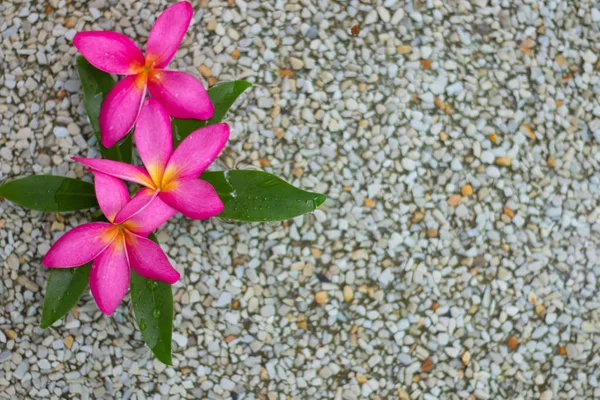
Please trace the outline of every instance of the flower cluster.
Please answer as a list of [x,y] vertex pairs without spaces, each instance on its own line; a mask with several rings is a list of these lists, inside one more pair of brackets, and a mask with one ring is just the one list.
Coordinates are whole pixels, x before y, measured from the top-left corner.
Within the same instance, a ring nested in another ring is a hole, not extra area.
[[[174,150],[170,117],[206,120],[214,114],[214,107],[205,89],[197,79],[186,73],[165,69],[173,57],[190,23],[193,12],[190,3],[183,1],[168,8],[158,18],[149,35],[145,57],[132,40],[117,32],[83,32],[75,35],[74,44],[88,61],[97,68],[105,72],[126,75],[108,94],[102,104],[99,121],[103,146],[110,147],[118,143],[133,127],[136,146],[145,168],[107,159],[73,158],[89,168],[95,175],[95,191],[99,206],[108,222],[93,222],[79,226],[63,235],[52,247],[43,259],[43,264],[48,267],[62,268],[75,267],[91,262],[90,286],[92,294],[102,313],[112,314],[129,288],[130,267],[142,277],[173,283],[179,279],[179,274],[171,265],[160,247],[146,237],[178,212],[192,219],[207,219],[223,211],[223,204],[212,185],[198,178],[221,151],[230,136],[227,124],[217,124],[202,128],[192,133]],[[132,198],[121,179],[143,185]],[[147,90],[152,98],[145,99]]]

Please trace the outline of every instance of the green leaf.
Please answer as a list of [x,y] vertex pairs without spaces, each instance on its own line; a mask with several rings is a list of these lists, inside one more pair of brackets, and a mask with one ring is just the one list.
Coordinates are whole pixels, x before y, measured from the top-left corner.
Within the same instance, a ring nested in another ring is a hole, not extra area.
[[200,178],[212,184],[225,206],[223,211],[217,217],[243,221],[278,221],[290,219],[313,211],[323,203],[327,197],[323,194],[307,192],[295,187],[274,175],[262,171],[248,170],[230,170],[228,171],[205,172]]
[[88,209],[98,205],[95,194],[93,185],[87,182],[75,179],[65,177],[46,175],[39,175],[35,176],[31,176],[11,181],[0,186],[0,196],[26,208],[46,212],[61,212]]
[[121,142],[110,148],[102,147],[100,136],[99,117],[102,102],[110,90],[116,84],[111,75],[100,70],[91,65],[82,55],[77,58],[77,68],[82,87],[85,107],[91,124],[101,150],[103,157],[107,159],[131,163],[132,155],[132,139],[130,134]]
[[208,121],[177,119],[173,119],[172,124],[174,143],[177,145],[191,133],[196,130],[202,127],[215,124],[221,122],[230,108],[239,96],[246,90],[253,85],[243,79],[219,84],[214,86],[208,90],[209,96],[215,107],[214,115]]
[[[145,278],[135,273],[132,268],[130,285],[133,308],[135,317],[142,334],[143,339],[158,359],[165,364],[171,365],[171,345],[173,314],[173,296],[171,287],[168,283]],[[152,233],[148,238],[156,242],[156,239]]]
[[49,273],[50,275],[47,283],[42,315],[40,326],[44,329],[50,326],[67,313],[75,306],[88,286],[88,282],[91,269],[91,262],[83,266],[74,268],[52,268]]

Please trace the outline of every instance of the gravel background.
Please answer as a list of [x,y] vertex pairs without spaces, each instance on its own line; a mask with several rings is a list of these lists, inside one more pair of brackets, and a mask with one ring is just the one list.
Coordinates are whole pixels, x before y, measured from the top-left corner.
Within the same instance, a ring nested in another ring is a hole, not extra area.
[[[174,366],[166,367],[154,359],[134,325],[128,296],[111,319],[102,316],[88,293],[62,322],[44,331],[38,328],[47,273],[40,259],[61,233],[87,220],[87,214],[50,215],[27,211],[0,200],[0,398],[29,398],[392,399],[600,399],[599,281],[600,277],[600,114],[599,93],[600,4],[590,1],[470,0],[234,1],[194,0],[195,18],[172,66],[212,82],[243,78],[256,84],[228,117],[234,135],[216,167],[259,168],[276,173],[304,189],[328,193],[329,201],[315,214],[276,224],[235,224],[216,219],[197,223],[175,217],[157,236],[184,277],[175,286]],[[78,30],[115,29],[144,44],[151,26],[167,1],[42,1],[2,0],[0,6],[0,181],[34,173],[88,177],[81,166],[69,161],[71,155],[98,155],[74,67],[77,52],[70,42]],[[361,25],[357,37],[349,33],[355,24]]]

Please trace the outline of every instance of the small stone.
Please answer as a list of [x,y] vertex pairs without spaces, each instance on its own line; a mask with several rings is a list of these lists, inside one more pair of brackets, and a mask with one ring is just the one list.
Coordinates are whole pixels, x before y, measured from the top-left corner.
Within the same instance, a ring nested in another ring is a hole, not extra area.
[[303,68],[304,66],[304,62],[300,59],[294,57],[290,57],[289,60],[291,67],[295,70],[299,70]]
[[352,300],[354,295],[354,291],[352,287],[348,285],[345,285],[343,289],[343,296],[345,301],[348,302]]
[[74,338],[73,337],[69,335],[63,339],[63,341],[65,345],[68,349],[71,349],[74,342]]
[[461,199],[461,195],[455,194],[456,195],[452,195],[448,200],[448,205],[452,207],[455,207],[460,203]]
[[324,304],[328,302],[328,292],[323,290],[318,292],[317,292],[315,296],[315,300],[317,304]]
[[461,192],[463,196],[468,197],[466,196],[471,196],[473,193],[473,189],[471,185],[469,184],[467,184],[462,187]]
[[421,371],[425,373],[428,373],[432,371],[433,367],[433,360],[429,357],[422,362],[421,367]]
[[208,78],[212,76],[212,72],[210,68],[203,64],[197,68],[204,78]]
[[412,159],[405,157],[404,157],[401,162],[402,167],[408,171],[412,171],[416,168],[416,164],[415,163]]
[[68,136],[69,134],[68,129],[64,127],[60,126],[56,126],[53,130],[54,135],[58,138],[64,138]]
[[18,335],[17,334],[14,330],[8,329],[5,330],[5,333],[7,338],[12,340],[17,339]]
[[515,336],[511,336],[507,341],[507,343],[508,347],[512,350],[516,350],[516,349],[518,346],[518,338]]
[[408,54],[412,52],[412,46],[406,45],[402,45],[397,47],[397,52],[400,54]]
[[471,359],[471,355],[469,351],[465,351],[462,355],[461,358],[462,362],[465,366],[468,365]]
[[549,156],[547,161],[547,165],[552,168],[556,167],[556,160],[553,156]]

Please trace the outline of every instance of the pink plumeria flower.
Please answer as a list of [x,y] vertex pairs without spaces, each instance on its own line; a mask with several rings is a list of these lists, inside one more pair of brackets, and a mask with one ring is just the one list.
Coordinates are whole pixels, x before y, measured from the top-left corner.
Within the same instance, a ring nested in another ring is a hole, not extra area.
[[73,159],[87,166],[93,171],[103,173],[121,179],[137,183],[144,186],[137,194],[141,201],[150,202],[157,197],[171,207],[192,219],[207,219],[220,213],[224,206],[211,184],[198,178],[201,174],[216,158],[229,138],[229,126],[224,123],[217,124],[198,129],[185,138],[173,152],[171,122],[168,114],[158,101],[150,97],[146,102],[142,110],[134,132],[136,145],[145,168],[111,160],[103,159],[72,157]]
[[153,231],[177,212],[157,198],[149,204],[136,195],[131,199],[124,183],[113,177],[96,172],[95,179],[95,192],[100,207],[109,222],[93,222],[81,225],[61,236],[44,257],[43,263],[46,267],[65,268],[80,266],[93,260],[89,281],[92,294],[100,310],[107,315],[112,314],[128,290],[130,279],[130,267],[141,276],[174,284],[181,276],[171,265],[161,248],[154,242],[145,237]]
[[88,61],[97,68],[105,72],[127,76],[116,84],[103,101],[99,117],[102,144],[106,147],[112,147],[132,129],[138,117],[147,90],[163,105],[173,118],[207,120],[214,114],[214,107],[204,87],[196,78],[186,73],[165,69],[174,56],[190,23],[193,12],[191,4],[183,1],[170,6],[159,16],[150,32],[146,46],[146,57],[132,40],[120,33],[109,31],[81,32],[75,35],[73,43]]

